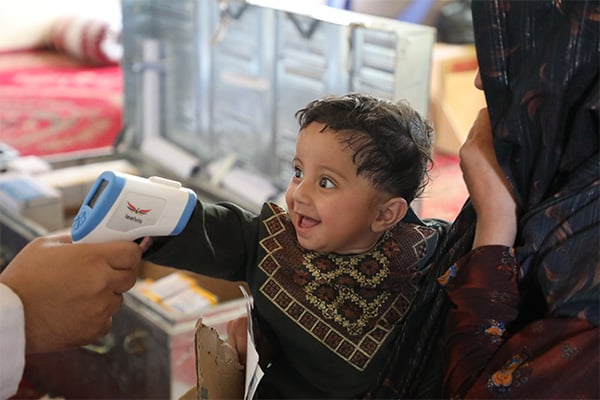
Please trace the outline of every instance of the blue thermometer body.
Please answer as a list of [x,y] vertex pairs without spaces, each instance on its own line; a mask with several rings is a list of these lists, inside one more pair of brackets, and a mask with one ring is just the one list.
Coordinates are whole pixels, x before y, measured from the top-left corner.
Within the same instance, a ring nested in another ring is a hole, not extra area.
[[117,240],[133,240],[148,236],[167,236],[179,234],[185,227],[195,207],[197,196],[192,190],[182,187],[179,182],[154,176],[147,178],[111,171],[105,171],[97,179],[88,193],[72,224],[72,242],[90,243]]

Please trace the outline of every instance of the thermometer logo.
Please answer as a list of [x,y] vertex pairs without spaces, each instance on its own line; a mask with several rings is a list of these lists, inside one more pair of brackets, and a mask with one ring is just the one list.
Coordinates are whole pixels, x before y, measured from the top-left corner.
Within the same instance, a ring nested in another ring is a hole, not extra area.
[[131,202],[127,201],[127,207],[129,210],[137,215],[145,215],[152,211],[150,210],[152,209],[141,209],[134,206]]

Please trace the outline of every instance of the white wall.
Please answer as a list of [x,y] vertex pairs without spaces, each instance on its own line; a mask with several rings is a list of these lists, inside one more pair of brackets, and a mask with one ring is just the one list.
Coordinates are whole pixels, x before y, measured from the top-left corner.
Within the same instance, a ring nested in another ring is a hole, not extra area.
[[7,51],[40,47],[46,44],[53,23],[57,17],[74,15],[99,18],[120,26],[121,22],[120,0],[0,0],[0,51]]

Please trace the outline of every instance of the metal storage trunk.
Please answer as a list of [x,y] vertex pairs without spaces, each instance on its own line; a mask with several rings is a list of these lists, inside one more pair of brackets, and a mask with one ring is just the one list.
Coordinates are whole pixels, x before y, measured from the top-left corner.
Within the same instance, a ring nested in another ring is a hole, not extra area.
[[128,140],[141,147],[144,141],[154,142],[157,137],[173,143],[197,157],[200,167],[218,159],[233,156],[241,168],[265,178],[282,191],[290,178],[297,124],[293,114],[313,99],[329,94],[342,94],[355,91],[377,95],[392,100],[406,99],[424,115],[428,115],[430,71],[435,33],[434,28],[331,8],[317,3],[292,0],[250,0],[246,1],[190,0],[123,0],[125,89],[126,103],[125,116]]

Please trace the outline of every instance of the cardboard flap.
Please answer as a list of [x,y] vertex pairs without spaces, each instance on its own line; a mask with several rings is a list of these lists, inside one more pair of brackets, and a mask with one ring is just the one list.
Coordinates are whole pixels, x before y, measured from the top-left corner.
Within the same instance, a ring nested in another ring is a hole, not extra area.
[[244,395],[244,367],[239,361],[237,351],[227,343],[222,340],[215,328],[203,324],[201,319],[197,322],[195,335],[196,349],[197,375],[197,386],[198,398],[202,400],[209,399],[243,399]]

